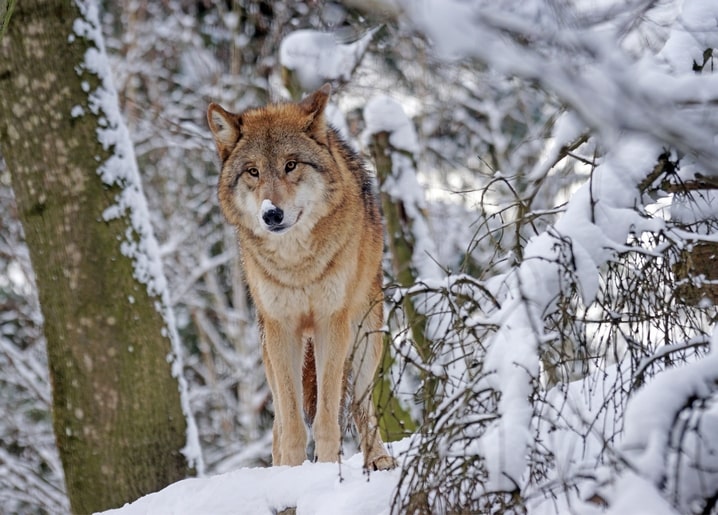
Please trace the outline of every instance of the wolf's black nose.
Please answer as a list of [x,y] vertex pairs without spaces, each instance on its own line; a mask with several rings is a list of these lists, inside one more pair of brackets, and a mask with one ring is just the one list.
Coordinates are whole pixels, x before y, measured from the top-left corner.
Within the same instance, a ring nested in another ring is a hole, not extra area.
[[261,215],[265,223],[270,227],[280,225],[283,220],[283,210],[277,207],[275,207],[266,211]]

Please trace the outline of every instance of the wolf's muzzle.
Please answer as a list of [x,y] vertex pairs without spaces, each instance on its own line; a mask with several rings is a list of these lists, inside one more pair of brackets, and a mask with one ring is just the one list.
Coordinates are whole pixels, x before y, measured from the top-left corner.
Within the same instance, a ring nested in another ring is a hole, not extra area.
[[284,219],[284,213],[282,209],[277,207],[275,207],[262,213],[262,218],[264,222],[270,230],[277,228],[281,225]]

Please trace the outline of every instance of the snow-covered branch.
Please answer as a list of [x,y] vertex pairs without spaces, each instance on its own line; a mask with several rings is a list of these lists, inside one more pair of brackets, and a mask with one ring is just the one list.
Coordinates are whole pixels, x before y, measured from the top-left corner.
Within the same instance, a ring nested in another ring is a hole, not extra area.
[[[399,1],[405,20],[425,34],[432,42],[436,51],[447,59],[473,58],[502,73],[536,81],[574,109],[587,125],[598,130],[608,147],[621,138],[626,132],[633,131],[652,137],[659,145],[670,145],[682,153],[694,155],[706,173],[718,174],[718,153],[713,138],[718,129],[718,76],[712,74],[696,75],[693,62],[703,63],[705,50],[718,47],[716,6],[711,1],[695,0],[686,2],[674,29],[660,54],[635,58],[623,45],[625,24],[609,23],[618,13],[582,12],[577,5],[563,4],[560,9],[553,9],[550,2],[538,0],[527,2],[467,2],[460,0],[425,0],[421,2]],[[639,16],[641,6],[648,8],[652,2],[633,2],[625,6],[624,17]]]

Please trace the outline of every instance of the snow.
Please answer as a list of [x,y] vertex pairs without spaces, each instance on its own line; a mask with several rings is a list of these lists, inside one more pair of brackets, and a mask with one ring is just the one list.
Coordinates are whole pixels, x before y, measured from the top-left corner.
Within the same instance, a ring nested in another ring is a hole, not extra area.
[[[363,468],[363,455],[356,454],[340,465],[336,463],[306,463],[295,467],[245,468],[209,478],[188,479],[171,485],[159,492],[151,494],[121,508],[102,512],[108,515],[194,515],[202,513],[217,515],[243,513],[255,515],[271,515],[288,507],[297,507],[297,515],[389,515],[393,495],[400,476],[400,469],[367,473]],[[405,452],[410,444],[410,438],[390,445],[390,453]]]
[[73,107],[70,114],[72,118],[77,118],[83,116],[85,113],[84,109],[79,105],[75,105],[77,106],[73,106]]
[[603,512],[612,515],[622,515],[630,513],[632,515],[676,515],[676,511],[666,500],[662,498],[656,487],[640,475],[630,472],[628,472],[623,479],[625,487],[620,489],[619,493],[612,498],[612,504],[609,510]]
[[[606,145],[610,146],[619,141],[628,130],[643,133],[696,157],[706,170],[716,171],[718,148],[715,144],[715,117],[708,116],[704,109],[709,103],[702,103],[702,109],[693,109],[690,102],[676,101],[676,95],[705,91],[706,98],[716,99],[715,74],[695,74],[686,58],[696,59],[704,49],[718,47],[715,25],[717,4],[711,0],[690,0],[683,3],[681,18],[676,23],[662,53],[636,60],[620,46],[622,25],[617,23],[613,26],[598,24],[588,29],[571,18],[581,16],[573,9],[552,10],[548,17],[545,4],[539,1],[501,3],[485,1],[467,2],[460,0],[402,0],[401,5],[407,22],[429,37],[436,51],[446,59],[476,58],[498,72],[538,81],[572,107],[583,122],[599,131]],[[535,51],[526,52],[524,40],[530,40]],[[679,80],[681,88],[667,87]],[[698,29],[686,32],[685,26]]]
[[708,48],[718,48],[718,35],[715,30],[718,25],[718,12],[714,4],[709,1],[689,1],[684,3],[678,23],[682,30],[672,31],[671,36],[659,54],[659,58],[664,59],[668,66],[677,70],[690,70],[692,62],[702,64],[704,51]]
[[[561,25],[561,17],[537,20],[539,2],[512,3],[508,10],[500,3],[426,0],[402,3],[408,21],[429,37],[445,60],[472,56],[504,73],[538,80],[575,109],[576,115],[559,126],[557,145],[564,145],[580,134],[582,122],[598,129],[609,150],[603,162],[593,170],[590,180],[572,196],[564,214],[549,230],[533,238],[526,247],[521,265],[506,276],[504,294],[496,293],[503,305],[494,318],[501,321],[498,330],[486,343],[484,367],[494,372],[478,383],[501,393],[496,407],[500,417],[489,424],[479,443],[488,473],[486,488],[510,491],[517,485],[523,488],[529,450],[534,440],[530,430],[535,411],[530,401],[539,372],[539,353],[544,335],[544,321],[567,284],[574,283],[580,288],[584,302],[591,304],[598,290],[600,268],[624,249],[631,234],[661,230],[663,221],[642,216],[642,200],[638,185],[651,172],[665,144],[671,144],[695,156],[706,169],[716,170],[714,135],[705,127],[706,116],[681,107],[674,99],[688,91],[702,102],[715,96],[715,76],[695,76],[684,56],[697,57],[697,51],[716,46],[711,36],[691,46],[670,37],[664,55],[636,61],[615,45],[621,39],[612,30],[594,31],[590,36]],[[663,457],[654,447],[664,450],[674,412],[663,413],[661,400],[651,397],[645,409],[659,412],[657,432],[647,432],[640,415],[625,422],[636,425],[636,436],[646,449],[638,469],[662,471]],[[715,37],[716,2],[687,2],[682,15],[685,23]],[[569,71],[558,53],[526,52],[521,44],[514,44],[508,34],[514,33],[529,38],[534,46],[559,40],[575,53],[586,51],[584,62],[571,59]],[[676,137],[675,119],[695,121],[681,128],[682,137]],[[658,118],[655,113],[665,116],[664,106],[676,106],[677,112],[669,118]],[[683,403],[690,392],[677,391],[672,398]],[[660,58],[669,62],[669,71],[656,65]],[[384,120],[368,121],[369,127],[381,126]],[[669,51],[674,40],[676,51]],[[558,154],[555,148],[549,158]]]
[[280,48],[279,55],[282,66],[290,70],[294,71],[301,87],[306,91],[310,91],[320,88],[326,81],[340,80],[346,82],[350,79],[352,71],[359,63],[377,29],[370,30],[359,39],[351,43],[341,44],[334,34],[306,29],[293,32],[283,39]]
[[[632,469],[640,472],[642,476],[656,484],[661,484],[675,475],[682,482],[676,487],[681,489],[682,498],[688,505],[694,496],[698,498],[705,494],[700,487],[702,483],[714,484],[718,477],[715,472],[715,450],[710,438],[701,437],[703,431],[715,431],[715,408],[707,410],[700,421],[708,424],[678,437],[687,438],[688,442],[678,441],[682,447],[703,449],[697,456],[696,463],[687,455],[680,462],[670,466],[668,462],[672,445],[676,445],[674,429],[682,411],[690,409],[692,404],[702,399],[714,398],[718,393],[718,329],[714,329],[711,342],[711,352],[705,359],[680,367],[667,370],[658,375],[647,387],[640,390],[629,400],[625,415],[625,432],[622,445],[624,457]],[[676,469],[674,473],[670,472],[669,466]],[[617,491],[622,492],[625,488],[619,487]],[[689,474],[694,476],[692,482]]]
[[517,269],[507,277],[508,297],[495,317],[500,321],[500,328],[487,344],[484,366],[496,372],[486,378],[486,385],[502,393],[497,408],[501,417],[491,423],[482,439],[482,454],[486,459],[489,478],[487,485],[490,489],[511,489],[513,484],[520,484],[526,468],[527,451],[533,438],[530,431],[533,409],[529,401],[534,387],[534,378],[539,377],[539,351],[544,334],[544,317],[555,309],[554,304],[566,282],[578,284],[585,302],[591,303],[598,289],[600,267],[615,255],[616,251],[623,246],[632,231],[641,232],[646,223],[635,209],[639,193],[635,184],[649,171],[659,152],[649,141],[637,136],[624,138],[606,160],[594,170],[593,178],[572,196],[564,214],[549,230],[533,238],[525,248],[523,261]]
[[407,116],[403,107],[399,102],[387,95],[376,95],[369,100],[364,109],[364,119],[366,126],[364,139],[371,135],[383,132],[390,133],[390,143],[395,149],[404,150],[412,154],[418,153],[420,148],[414,124]]

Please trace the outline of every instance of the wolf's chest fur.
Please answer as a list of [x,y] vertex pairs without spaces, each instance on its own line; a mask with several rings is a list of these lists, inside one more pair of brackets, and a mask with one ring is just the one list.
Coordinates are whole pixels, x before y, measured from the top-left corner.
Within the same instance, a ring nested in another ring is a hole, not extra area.
[[[272,234],[258,235],[246,229],[240,230],[240,242],[252,294],[255,302],[261,304],[266,313],[278,316],[325,316],[343,307],[353,298],[365,298],[368,292],[367,283],[373,282],[361,276],[362,267],[359,258],[361,241],[356,238],[350,220],[352,206],[342,206],[339,210],[347,210],[346,214],[336,212],[322,220],[310,230],[300,227],[294,232],[276,237]],[[364,220],[354,220],[360,228]]]

